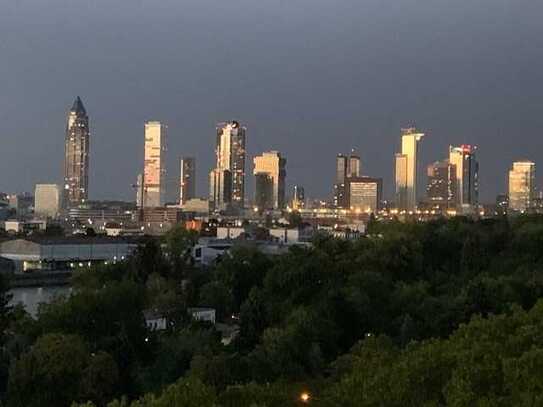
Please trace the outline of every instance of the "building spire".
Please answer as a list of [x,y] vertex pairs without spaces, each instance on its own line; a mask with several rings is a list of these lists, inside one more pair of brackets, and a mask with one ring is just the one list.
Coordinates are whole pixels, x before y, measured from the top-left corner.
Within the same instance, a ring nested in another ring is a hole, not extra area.
[[71,109],[71,111],[76,113],[86,115],[86,111],[82,102],[81,98],[78,95]]

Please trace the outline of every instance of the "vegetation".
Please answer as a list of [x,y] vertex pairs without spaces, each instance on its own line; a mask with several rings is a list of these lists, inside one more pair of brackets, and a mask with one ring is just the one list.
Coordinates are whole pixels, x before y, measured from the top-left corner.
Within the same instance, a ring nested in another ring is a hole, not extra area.
[[[41,307],[35,319],[0,302],[2,328],[0,376],[3,399],[8,406],[60,406],[157,407],[166,406],[263,407],[311,405],[320,406],[543,406],[543,249],[543,217],[527,216],[476,221],[460,218],[423,223],[371,222],[368,236],[353,242],[318,234],[311,247],[293,247],[285,255],[269,257],[250,247],[237,247],[212,268],[204,270],[192,266],[188,252],[196,237],[183,229],[174,230],[161,241],[150,239],[126,262],[104,266],[74,275],[74,294]],[[229,326],[239,324],[239,334],[231,344],[221,344],[221,335],[213,325],[191,320],[186,308],[197,306],[216,307],[218,322]],[[145,325],[144,309],[168,316],[167,330],[153,332]],[[302,392],[310,394],[309,402],[299,399]]]

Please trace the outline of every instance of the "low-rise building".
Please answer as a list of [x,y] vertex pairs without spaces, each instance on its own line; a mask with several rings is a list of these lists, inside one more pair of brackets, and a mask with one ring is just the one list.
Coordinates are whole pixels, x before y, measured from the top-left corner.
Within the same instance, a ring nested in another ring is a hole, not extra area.
[[205,322],[209,322],[215,325],[216,319],[216,311],[214,308],[202,307],[195,307],[191,308],[188,308],[188,312],[194,320],[199,321]]
[[137,247],[137,241],[118,238],[90,237],[54,238],[42,237],[8,240],[0,244],[0,256],[12,260],[14,264],[16,272],[28,272],[38,270],[46,270],[50,271],[67,270],[79,267],[87,267],[93,264],[122,261],[132,254]]
[[47,222],[44,220],[30,220],[26,221],[14,220],[6,220],[4,223],[4,228],[6,232],[11,233],[22,233],[26,234],[35,231],[41,231],[45,230],[47,226]]

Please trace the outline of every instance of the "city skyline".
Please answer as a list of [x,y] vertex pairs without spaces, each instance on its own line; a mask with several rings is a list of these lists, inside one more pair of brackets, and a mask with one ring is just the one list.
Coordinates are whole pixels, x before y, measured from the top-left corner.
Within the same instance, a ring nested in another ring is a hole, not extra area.
[[[80,93],[92,116],[92,154],[89,188],[94,199],[133,198],[132,184],[141,164],[117,158],[119,150],[129,157],[141,156],[141,123],[155,117],[170,126],[170,157],[182,152],[199,158],[198,186],[204,187],[214,158],[208,147],[217,121],[235,116],[251,129],[248,157],[272,147],[285,152],[296,166],[289,166],[289,183],[305,185],[307,196],[330,196],[334,163],[329,156],[356,147],[368,172],[383,177],[385,196],[391,197],[392,174],[391,155],[397,150],[397,129],[413,121],[428,134],[421,156],[423,166],[438,159],[448,144],[475,144],[481,146],[481,202],[491,202],[497,193],[506,193],[509,163],[528,154],[533,161],[543,154],[543,144],[537,136],[543,126],[538,93],[543,59],[539,48],[543,29],[537,17],[543,10],[543,4],[497,6],[489,1],[420,6],[410,2],[400,9],[374,1],[334,4],[300,2],[293,5],[235,3],[227,7],[214,0],[210,4],[158,7],[136,2],[128,7],[84,4],[79,7],[62,0],[46,5],[33,0],[1,5],[0,22],[3,58],[0,74],[6,81],[0,100],[0,133],[5,141],[0,154],[0,173],[11,175],[0,182],[1,190],[32,191],[36,182],[62,182],[60,163],[66,106]],[[70,21],[70,14],[85,15],[85,24],[38,24],[42,21]],[[244,24],[224,33],[218,22],[240,17]],[[66,54],[66,48],[76,49],[87,43],[85,55]],[[177,173],[177,164],[170,159],[169,174]],[[156,29],[141,33],[141,23]],[[35,103],[28,103],[30,85]],[[216,60],[225,61],[217,71]]]

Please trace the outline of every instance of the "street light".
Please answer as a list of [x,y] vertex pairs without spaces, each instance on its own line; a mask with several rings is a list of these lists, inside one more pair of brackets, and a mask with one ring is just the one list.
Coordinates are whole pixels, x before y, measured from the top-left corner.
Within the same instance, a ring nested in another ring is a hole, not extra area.
[[300,396],[300,400],[304,403],[308,403],[310,401],[311,397],[309,393],[305,392],[303,392]]

